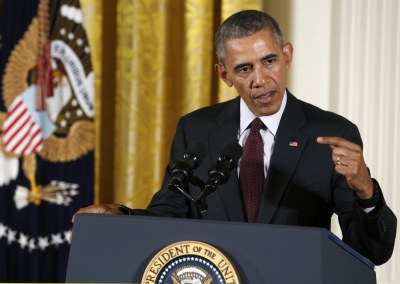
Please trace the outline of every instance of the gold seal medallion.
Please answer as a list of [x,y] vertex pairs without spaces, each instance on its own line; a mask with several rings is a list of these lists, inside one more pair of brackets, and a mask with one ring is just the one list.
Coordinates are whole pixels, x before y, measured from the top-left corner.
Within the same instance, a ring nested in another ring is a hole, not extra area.
[[196,241],[182,241],[170,245],[161,250],[151,261],[148,265],[142,279],[142,284],[151,284],[153,283],[162,284],[236,284],[240,283],[238,275],[235,268],[226,256],[214,247],[208,244]]

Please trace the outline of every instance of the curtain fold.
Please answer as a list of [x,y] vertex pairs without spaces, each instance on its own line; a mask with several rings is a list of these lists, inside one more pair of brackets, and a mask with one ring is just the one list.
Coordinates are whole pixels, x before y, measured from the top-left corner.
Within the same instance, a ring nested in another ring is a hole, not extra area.
[[[103,8],[102,1],[94,0],[80,0],[81,8],[84,15],[84,22],[87,32],[88,39],[91,49],[91,56],[94,74],[95,74],[95,118],[94,122],[95,126],[95,133],[97,134],[101,132],[101,124],[100,124],[102,112],[101,111],[101,105],[102,101],[100,95],[101,91],[102,59],[101,61],[102,51],[102,34]],[[96,135],[94,148],[95,150],[95,203],[98,200],[100,188],[99,184],[100,170],[100,166],[98,157],[100,156],[100,142],[99,135]]]
[[183,62],[184,66],[184,92],[182,108],[182,113],[187,113],[210,104],[211,100],[211,75],[213,68],[213,19],[214,15],[213,8],[213,0],[187,0],[185,3],[185,47]]
[[144,207],[148,201],[148,189],[156,188],[161,180],[160,168],[164,158],[163,151],[159,151],[163,141],[164,102],[168,99],[165,92],[167,59],[166,54],[167,23],[166,6],[166,1],[153,0],[121,0],[118,4],[117,25],[118,29],[117,68],[116,116],[115,159],[115,201],[133,207]]

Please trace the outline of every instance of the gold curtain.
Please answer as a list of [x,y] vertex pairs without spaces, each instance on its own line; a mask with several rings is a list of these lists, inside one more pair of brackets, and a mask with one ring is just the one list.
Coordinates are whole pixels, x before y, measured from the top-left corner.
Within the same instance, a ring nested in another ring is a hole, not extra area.
[[262,9],[261,0],[124,0],[112,1],[81,0],[82,6],[94,56],[94,68],[98,79],[96,87],[96,203],[121,203],[136,208],[145,208],[153,195],[160,187],[169,156],[170,147],[179,117],[195,109],[232,98],[237,95],[232,89],[223,87],[214,73],[213,66],[217,61],[214,51],[214,34],[220,23],[231,14],[243,9]]
[[[93,68],[95,75],[95,117],[94,121],[95,125],[95,158],[100,156],[101,142],[99,133],[101,132],[101,119],[102,115],[101,106],[102,101],[101,98],[101,88],[102,62],[101,58],[102,52],[102,32],[103,12],[102,14],[103,8],[102,1],[94,0],[80,0],[81,9],[84,15],[84,22],[88,38],[89,44],[91,48],[91,56]],[[96,162],[95,165],[95,202],[98,198],[100,189],[99,184],[100,168]]]

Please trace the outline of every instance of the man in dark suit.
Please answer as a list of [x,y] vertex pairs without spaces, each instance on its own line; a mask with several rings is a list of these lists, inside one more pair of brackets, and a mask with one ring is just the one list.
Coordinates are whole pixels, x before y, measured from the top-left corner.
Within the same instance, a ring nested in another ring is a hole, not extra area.
[[[396,217],[386,204],[378,183],[371,178],[363,158],[361,137],[356,126],[344,118],[296,99],[286,88],[286,72],[291,66],[293,50],[291,43],[284,44],[281,32],[276,21],[267,14],[257,11],[243,11],[233,15],[222,24],[216,35],[216,49],[220,63],[215,66],[216,72],[229,87],[235,87],[240,96],[230,101],[201,109],[182,117],[179,122],[171,151],[171,156],[161,189],[157,192],[146,210],[130,209],[120,205],[97,205],[84,208],[77,212],[147,215],[186,218],[198,218],[198,211],[186,198],[168,190],[168,184],[172,177],[170,172],[174,163],[181,160],[185,150],[189,144],[196,141],[205,145],[207,150],[206,160],[194,171],[201,180],[207,180],[209,166],[216,161],[220,153],[229,142],[239,142],[244,148],[242,159],[226,184],[220,186],[215,193],[207,197],[208,210],[203,217],[210,220],[219,220],[330,228],[331,217],[334,212],[338,215],[344,241],[377,264],[385,263],[392,255],[396,230]],[[200,192],[199,187],[189,185],[185,190],[195,199]],[[255,149],[262,154],[253,159]]]

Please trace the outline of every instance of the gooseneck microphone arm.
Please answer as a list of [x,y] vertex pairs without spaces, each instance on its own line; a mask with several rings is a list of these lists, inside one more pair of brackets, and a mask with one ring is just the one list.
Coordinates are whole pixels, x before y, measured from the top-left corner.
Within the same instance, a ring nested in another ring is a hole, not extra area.
[[172,177],[169,183],[168,188],[172,191],[184,197],[193,204],[197,208],[199,219],[202,219],[201,209],[196,203],[194,199],[188,192],[186,189],[189,182],[202,188],[204,188],[204,183],[199,179],[193,175],[193,169],[197,168],[202,162],[206,154],[206,149],[204,145],[198,142],[195,142],[190,144],[184,153],[182,161],[179,161],[174,164],[171,169],[171,173]]
[[231,171],[236,167],[241,156],[243,151],[242,147],[238,143],[234,142],[227,145],[224,149],[219,157],[217,162],[211,166],[208,173],[210,179],[206,182],[204,187],[196,199],[196,202],[200,208],[201,207],[203,212],[208,209],[205,203],[205,197],[215,192],[218,186],[225,183],[229,180]]

